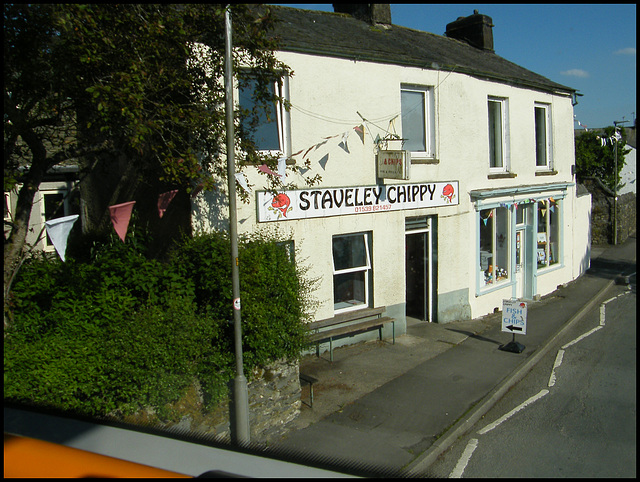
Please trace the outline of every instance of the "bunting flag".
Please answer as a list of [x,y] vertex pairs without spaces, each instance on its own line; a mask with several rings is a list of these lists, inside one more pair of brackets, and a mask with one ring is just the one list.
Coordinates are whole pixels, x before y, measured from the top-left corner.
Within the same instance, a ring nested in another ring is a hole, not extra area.
[[272,175],[278,175],[278,174],[274,172],[265,164],[262,165],[257,168],[260,172],[261,172]]
[[287,158],[285,157],[280,157],[278,160],[278,174],[281,178],[282,183],[285,184],[286,178],[286,162]]
[[136,202],[136,201],[129,202],[111,206],[109,206],[110,215],[112,223],[116,232],[122,241],[124,242],[128,228],[128,225],[131,217],[133,206]]
[[68,236],[74,224],[79,217],[79,215],[72,215],[69,216],[58,218],[45,222],[46,231],[50,239],[63,262],[65,262],[65,256],[67,245]]
[[325,156],[324,156],[318,161],[323,170],[326,170],[326,165],[328,161],[329,157],[329,154],[325,154]]
[[173,190],[160,194],[158,200],[158,207],[159,217],[162,218],[168,206],[179,190]]
[[364,138],[365,130],[364,125],[360,125],[355,127],[354,128],[354,129],[360,138],[364,146]]
[[248,182],[244,173],[240,172],[239,173],[235,173],[235,178],[236,180],[244,190],[246,192],[250,194],[251,194],[252,190],[251,189],[248,185]]
[[350,132],[348,131],[347,131],[342,134],[342,138],[338,146],[342,148],[345,152],[350,153],[347,143],[348,137]]

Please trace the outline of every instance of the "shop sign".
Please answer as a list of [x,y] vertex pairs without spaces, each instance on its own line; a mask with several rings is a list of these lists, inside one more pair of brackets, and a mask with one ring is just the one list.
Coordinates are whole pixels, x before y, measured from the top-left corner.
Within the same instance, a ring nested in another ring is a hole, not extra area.
[[257,193],[258,222],[284,221],[289,220],[336,216],[355,214],[449,206],[459,205],[458,181],[446,182],[348,187],[284,191],[276,193],[262,191]]
[[410,176],[410,152],[399,150],[380,150],[377,155],[378,167],[378,178],[399,179],[408,180]]
[[502,325],[502,332],[505,332],[522,335],[526,335],[527,321],[527,305],[525,301],[509,299],[510,300],[503,300]]

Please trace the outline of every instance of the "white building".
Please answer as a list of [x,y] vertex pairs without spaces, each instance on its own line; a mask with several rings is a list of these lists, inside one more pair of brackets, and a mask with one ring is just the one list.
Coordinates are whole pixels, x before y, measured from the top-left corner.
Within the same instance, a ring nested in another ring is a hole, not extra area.
[[[407,317],[442,323],[479,317],[501,308],[504,298],[535,299],[578,277],[588,267],[590,196],[578,197],[572,169],[574,163],[573,90],[513,64],[493,53],[491,18],[476,13],[447,26],[447,37],[391,25],[389,5],[377,5],[354,15],[272,7],[282,21],[276,29],[283,42],[277,56],[295,72],[278,87],[291,104],[289,112],[275,105],[278,119],[261,130],[265,149],[299,161],[308,160],[310,169],[294,172],[288,167],[285,187],[276,198],[266,190],[265,178],[256,165],[242,170],[252,188],[250,202],[238,205],[239,232],[252,232],[276,227],[288,235],[320,284],[315,295],[320,304],[315,319],[365,307],[386,306],[387,314],[396,319],[396,335],[404,333]],[[194,230],[216,229],[220,206],[203,194],[193,205]],[[405,150],[410,158],[402,170],[397,154],[382,155],[380,150]],[[320,174],[321,183],[308,188],[304,180]],[[386,143],[395,133],[403,140]]]

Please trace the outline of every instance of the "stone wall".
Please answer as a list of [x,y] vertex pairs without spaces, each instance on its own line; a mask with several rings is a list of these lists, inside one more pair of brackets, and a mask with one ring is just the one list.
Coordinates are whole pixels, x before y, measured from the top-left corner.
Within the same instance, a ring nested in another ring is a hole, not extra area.
[[[262,368],[256,369],[250,374],[246,374],[248,387],[250,444],[266,444],[286,433],[300,414],[301,403],[301,389],[299,377],[299,364],[297,360],[291,362],[280,360]],[[180,420],[176,423],[158,423],[154,413],[143,411],[130,418],[125,417],[125,421],[136,424],[148,422],[160,428],[179,433],[189,433],[204,437],[211,437],[220,442],[227,443],[231,442],[231,433],[230,424],[233,401],[229,398],[223,401],[216,410],[210,412],[203,410],[204,400],[199,386],[196,382],[181,399],[172,405],[172,409],[179,414]],[[233,385],[233,379],[229,385],[231,394]]]
[[[613,244],[614,240],[613,232],[614,218],[614,193],[605,186],[599,179],[593,178],[583,180],[583,184],[592,195],[591,238],[592,245]],[[631,235],[635,233],[636,229],[636,197],[635,193],[626,193],[618,196],[617,209],[617,244],[623,243]]]

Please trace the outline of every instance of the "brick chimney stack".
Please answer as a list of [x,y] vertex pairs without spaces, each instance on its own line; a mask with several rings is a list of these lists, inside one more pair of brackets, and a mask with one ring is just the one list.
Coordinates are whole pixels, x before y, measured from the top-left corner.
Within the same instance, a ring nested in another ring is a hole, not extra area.
[[334,12],[339,13],[346,13],[358,19],[374,25],[391,25],[391,13],[390,4],[349,4],[341,3],[339,4],[333,4]]
[[476,48],[493,52],[494,48],[493,35],[492,31],[493,25],[491,17],[480,14],[475,9],[473,15],[466,17],[460,17],[455,21],[447,24],[445,36],[466,42]]

